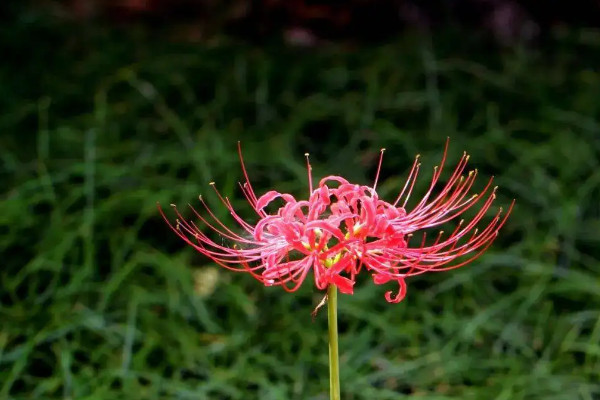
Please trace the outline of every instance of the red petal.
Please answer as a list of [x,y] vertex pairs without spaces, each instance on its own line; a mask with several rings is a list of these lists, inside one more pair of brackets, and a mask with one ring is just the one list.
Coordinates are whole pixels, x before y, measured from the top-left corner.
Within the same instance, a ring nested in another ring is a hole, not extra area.
[[263,195],[257,200],[256,207],[257,211],[262,209],[275,199],[279,197],[283,198],[286,202],[290,203],[295,201],[294,197],[288,194],[284,193],[283,194],[276,191],[269,191]]
[[398,279],[399,286],[400,286],[398,294],[394,297],[392,299],[392,291],[385,292],[385,296],[386,300],[390,303],[397,303],[401,302],[404,298],[406,294],[407,289],[406,286],[404,279],[400,278],[401,279]]
[[343,277],[339,275],[334,275],[331,279],[332,283],[337,286],[341,293],[348,294],[353,294],[353,288],[354,282],[348,278]]
[[392,278],[387,275],[386,275],[378,273],[376,274],[374,274],[373,277],[374,283],[380,285],[380,284],[384,284],[390,281]]

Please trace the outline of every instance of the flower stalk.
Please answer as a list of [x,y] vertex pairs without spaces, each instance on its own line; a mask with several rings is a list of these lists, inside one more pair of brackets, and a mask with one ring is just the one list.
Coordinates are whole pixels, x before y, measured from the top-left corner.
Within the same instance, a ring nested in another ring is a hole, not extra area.
[[328,322],[329,330],[328,334],[329,338],[329,358],[330,380],[330,400],[340,400],[340,390],[339,367],[338,335],[337,314],[337,287],[334,285],[329,285],[327,292],[328,316]]

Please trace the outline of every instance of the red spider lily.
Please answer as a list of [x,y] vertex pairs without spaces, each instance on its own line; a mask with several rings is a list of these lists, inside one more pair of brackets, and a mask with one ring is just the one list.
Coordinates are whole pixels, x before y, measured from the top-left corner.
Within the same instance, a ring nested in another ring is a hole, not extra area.
[[[270,191],[257,198],[249,180],[239,144],[238,150],[245,182],[240,185],[243,193],[258,216],[258,221],[253,225],[242,219],[232,206],[228,198],[215,191],[238,225],[235,231],[218,219],[200,196],[200,201],[206,211],[204,215],[191,208],[199,221],[220,236],[221,244],[212,239],[193,222],[185,220],[173,205],[178,218],[173,226],[159,207],[161,214],[176,234],[201,253],[227,269],[247,272],[267,286],[278,285],[289,291],[296,291],[312,269],[316,287],[322,291],[331,284],[337,286],[342,293],[352,294],[356,275],[364,268],[371,272],[376,285],[395,280],[399,285],[398,293],[387,292],[385,296],[388,302],[399,303],[406,294],[405,278],[427,272],[448,270],[465,265],[480,256],[491,244],[506,221],[515,202],[502,218],[502,207],[483,229],[477,228],[495,198],[496,187],[492,188],[492,178],[480,193],[469,194],[477,175],[477,170],[465,172],[469,156],[464,153],[444,187],[437,187],[445,163],[448,146],[447,141],[440,167],[435,167],[431,183],[425,195],[411,211],[405,209],[420,170],[419,155],[415,160],[403,189],[392,204],[380,199],[376,190],[384,149],[382,150],[373,187],[352,184],[340,176],[327,176],[313,189],[310,163],[306,154],[310,196],[307,200],[298,200],[290,194]],[[458,217],[477,204],[481,205],[469,223],[461,219],[449,236],[440,231],[433,243],[427,245],[425,232],[419,245],[413,246],[411,240],[417,231],[437,226]],[[264,209],[275,201],[284,202],[275,213],[269,213]]]

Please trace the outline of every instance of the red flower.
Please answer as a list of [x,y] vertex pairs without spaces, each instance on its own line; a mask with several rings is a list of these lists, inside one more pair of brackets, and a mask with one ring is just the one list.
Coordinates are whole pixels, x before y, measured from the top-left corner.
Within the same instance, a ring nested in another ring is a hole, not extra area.
[[[192,210],[201,223],[217,234],[218,239],[213,239],[193,222],[185,220],[175,208],[178,219],[173,226],[159,207],[161,213],[175,233],[198,251],[223,267],[237,271],[246,271],[267,286],[278,285],[289,291],[296,291],[312,269],[316,287],[322,291],[332,283],[343,293],[352,294],[356,275],[364,268],[371,273],[376,284],[396,281],[399,285],[399,293],[386,292],[387,302],[398,303],[406,294],[405,278],[431,271],[441,271],[460,267],[480,256],[492,243],[513,208],[514,200],[507,213],[501,218],[502,207],[482,230],[476,227],[490,207],[495,197],[496,187],[491,188],[492,178],[479,194],[469,194],[477,174],[477,169],[464,174],[469,156],[464,154],[445,185],[437,188],[446,158],[448,141],[440,166],[436,167],[428,191],[411,211],[405,210],[420,168],[418,155],[403,189],[392,204],[378,198],[376,187],[383,156],[382,150],[373,187],[352,184],[340,176],[327,176],[313,189],[310,164],[306,154],[310,195],[308,200],[297,200],[290,194],[270,191],[257,198],[248,177],[238,143],[238,150],[245,182],[240,188],[257,214],[259,220],[253,225],[243,220],[233,208],[228,198],[215,191],[239,226],[236,230],[229,228],[217,218],[200,196],[200,201],[206,211],[205,215]],[[471,221],[461,220],[449,235],[439,232],[432,244],[427,244],[424,232],[420,244],[412,245],[413,236],[417,231],[437,226],[458,217],[476,204],[481,204]],[[274,214],[267,212],[266,208],[276,201],[283,202]]]

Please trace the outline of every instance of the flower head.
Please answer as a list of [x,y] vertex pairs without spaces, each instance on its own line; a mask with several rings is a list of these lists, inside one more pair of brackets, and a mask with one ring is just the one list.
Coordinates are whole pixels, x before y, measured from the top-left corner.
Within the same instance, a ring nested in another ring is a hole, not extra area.
[[[174,205],[177,221],[172,224],[159,207],[161,213],[175,233],[199,252],[227,269],[247,272],[267,286],[280,286],[289,291],[297,290],[312,270],[316,288],[323,290],[333,284],[343,293],[352,294],[356,275],[363,269],[371,273],[375,284],[382,284],[393,281],[399,285],[398,293],[386,292],[386,301],[395,303],[401,301],[406,293],[406,278],[427,272],[448,270],[465,265],[479,256],[491,245],[511,211],[514,200],[504,217],[500,207],[492,219],[482,228],[477,227],[486,214],[495,198],[496,187],[492,187],[492,177],[480,193],[470,194],[478,170],[465,172],[469,157],[465,152],[444,186],[438,185],[446,160],[448,141],[439,167],[435,167],[431,182],[425,194],[411,210],[406,209],[420,169],[419,156],[417,156],[404,186],[393,203],[379,199],[376,188],[383,157],[382,150],[373,187],[354,184],[339,176],[326,176],[313,188],[311,167],[306,153],[309,187],[309,199],[298,200],[290,194],[272,191],[257,197],[248,177],[239,143],[238,150],[245,182],[239,186],[258,218],[255,224],[249,223],[238,214],[227,197],[223,197],[211,182],[212,187],[237,224],[238,228],[230,228],[218,219],[201,196],[200,201],[206,212],[200,213],[192,209],[200,224],[184,219]],[[418,235],[420,231],[447,223],[478,204],[479,208],[469,221],[460,219],[451,233],[439,232],[431,243],[426,240],[426,233]],[[273,208],[277,201],[278,206],[276,212],[268,212],[266,207]],[[218,238],[212,238],[205,230],[212,231]]]

